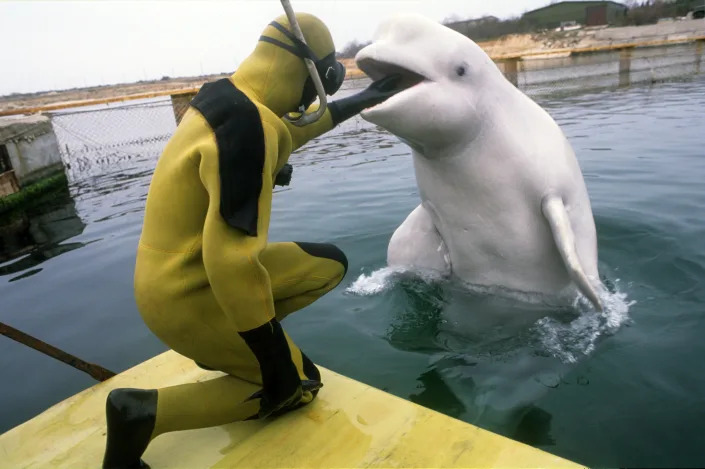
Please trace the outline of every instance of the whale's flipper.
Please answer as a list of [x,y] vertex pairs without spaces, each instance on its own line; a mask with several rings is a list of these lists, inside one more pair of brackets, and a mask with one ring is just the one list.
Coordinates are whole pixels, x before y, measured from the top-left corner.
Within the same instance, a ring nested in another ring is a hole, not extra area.
[[389,266],[405,266],[417,268],[434,270],[444,275],[450,275],[451,269],[447,249],[429,214],[420,204],[394,232],[388,246],[387,261]]
[[577,286],[583,295],[587,297],[598,311],[602,311],[603,307],[597,293],[584,272],[582,267],[576,250],[574,234],[570,222],[564,203],[560,197],[553,195],[548,195],[542,201],[542,211],[549,223],[555,243],[570,277]]

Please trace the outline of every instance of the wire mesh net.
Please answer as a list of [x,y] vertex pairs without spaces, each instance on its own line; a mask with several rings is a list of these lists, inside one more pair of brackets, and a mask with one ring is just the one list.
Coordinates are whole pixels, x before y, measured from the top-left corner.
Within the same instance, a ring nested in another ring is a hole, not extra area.
[[[69,180],[76,181],[127,168],[140,166],[141,161],[151,168],[177,126],[177,122],[188,107],[193,93],[149,99],[68,109],[51,113],[52,121]],[[498,61],[497,66],[518,88],[534,98],[623,87],[639,84],[686,78],[702,73],[703,40],[698,42],[674,46],[617,50],[608,52],[586,53],[561,57],[537,57],[511,61]],[[363,88],[370,83],[367,79],[348,80],[335,99]],[[334,132],[358,131],[369,125],[358,117],[345,123]]]
[[52,121],[59,144],[60,152],[70,178],[75,179],[100,173],[104,166],[123,163],[137,157],[153,157],[160,154],[166,142],[174,132],[177,124],[176,118],[181,116],[188,106],[188,100],[176,100],[167,97],[71,109],[52,113]]

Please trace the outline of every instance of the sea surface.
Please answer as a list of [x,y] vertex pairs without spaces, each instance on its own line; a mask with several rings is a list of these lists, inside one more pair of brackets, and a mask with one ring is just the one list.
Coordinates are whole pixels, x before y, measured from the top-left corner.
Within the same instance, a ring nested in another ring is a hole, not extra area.
[[[390,235],[419,201],[409,149],[392,135],[357,118],[309,144],[290,158],[295,168],[291,186],[276,191],[269,239],[335,243],[347,253],[351,268],[339,288],[284,321],[284,327],[315,362],[343,374],[431,408],[589,466],[705,466],[705,76],[697,75],[677,80],[661,80],[590,90],[577,86],[559,93],[536,93],[534,98],[555,118],[574,147],[586,181],[597,226],[600,274],[610,290],[603,315],[577,307],[557,312],[523,304],[488,293],[472,293],[451,281],[428,280],[386,269],[386,250]],[[70,181],[68,190],[49,195],[39,206],[0,220],[0,320],[79,357],[120,372],[167,349],[144,325],[134,303],[132,284],[135,255],[150,178],[159,154],[175,123],[169,102],[147,101],[137,105],[104,107],[56,114],[54,119]],[[63,399],[94,384],[90,376],[0,336],[0,432],[8,430]]]

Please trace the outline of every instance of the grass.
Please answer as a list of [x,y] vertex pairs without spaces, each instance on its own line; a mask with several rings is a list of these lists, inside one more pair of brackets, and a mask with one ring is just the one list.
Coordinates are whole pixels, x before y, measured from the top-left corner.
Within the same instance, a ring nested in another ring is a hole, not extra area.
[[60,188],[66,188],[68,184],[67,178],[63,170],[55,174],[42,179],[28,186],[23,188],[18,192],[4,197],[0,197],[0,214],[4,214],[18,208],[26,206],[41,196]]

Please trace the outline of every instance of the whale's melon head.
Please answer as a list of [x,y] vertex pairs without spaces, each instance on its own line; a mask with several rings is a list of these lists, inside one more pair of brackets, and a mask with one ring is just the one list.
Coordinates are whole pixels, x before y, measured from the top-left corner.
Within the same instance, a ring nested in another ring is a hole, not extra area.
[[444,146],[473,136],[482,117],[478,111],[478,99],[491,88],[492,83],[507,83],[493,62],[479,46],[465,36],[423,16],[411,14],[403,14],[392,17],[381,24],[375,34],[373,43],[359,51],[356,57],[357,66],[374,81],[394,74],[401,75],[401,91],[384,102],[362,112],[363,118],[388,130],[418,149]]

